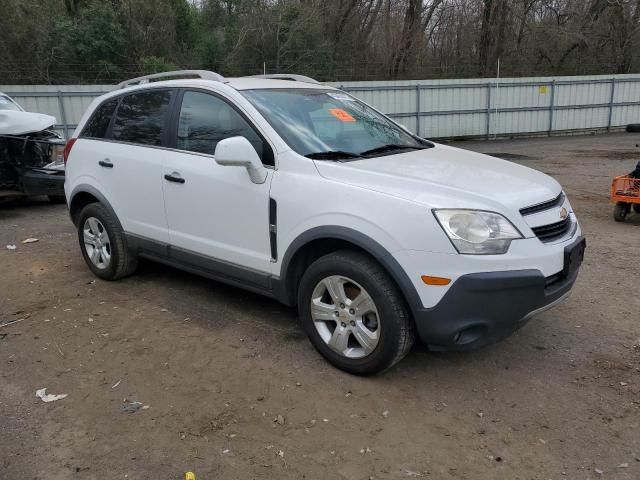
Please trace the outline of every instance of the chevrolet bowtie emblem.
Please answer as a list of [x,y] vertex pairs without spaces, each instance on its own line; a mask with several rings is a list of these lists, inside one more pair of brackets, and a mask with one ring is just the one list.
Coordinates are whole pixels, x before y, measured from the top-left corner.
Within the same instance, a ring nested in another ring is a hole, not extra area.
[[568,213],[567,209],[563,207],[560,212],[560,217],[563,221],[564,220],[568,217]]

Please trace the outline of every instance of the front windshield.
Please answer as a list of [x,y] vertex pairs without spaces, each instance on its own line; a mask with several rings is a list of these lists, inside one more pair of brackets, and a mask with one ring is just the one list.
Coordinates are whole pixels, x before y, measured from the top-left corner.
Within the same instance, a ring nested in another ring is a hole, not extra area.
[[0,110],[4,110],[21,111],[20,107],[15,103],[8,97],[4,95],[0,95]]
[[241,91],[262,114],[277,132],[293,150],[301,155],[319,159],[334,160],[345,160],[384,155],[404,150],[429,148],[431,144],[412,135],[382,115],[346,93],[335,90],[321,89],[260,89]]

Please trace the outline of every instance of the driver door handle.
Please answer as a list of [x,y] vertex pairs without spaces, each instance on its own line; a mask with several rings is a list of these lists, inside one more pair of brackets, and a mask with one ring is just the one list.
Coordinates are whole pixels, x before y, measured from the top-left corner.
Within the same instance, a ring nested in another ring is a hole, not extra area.
[[165,174],[164,176],[165,180],[176,183],[183,184],[185,183],[185,179],[181,177],[179,173],[174,171],[170,174]]
[[109,158],[105,158],[105,159],[98,162],[101,167],[109,168],[113,168],[114,166],[112,162],[111,162]]

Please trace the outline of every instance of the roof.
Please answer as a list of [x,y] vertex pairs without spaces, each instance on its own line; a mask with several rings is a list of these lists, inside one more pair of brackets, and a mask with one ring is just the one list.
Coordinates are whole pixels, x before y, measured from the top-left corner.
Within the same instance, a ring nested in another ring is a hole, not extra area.
[[152,88],[188,86],[195,87],[206,87],[218,83],[222,83],[228,85],[236,90],[267,89],[325,89],[336,90],[332,86],[314,83],[309,83],[300,81],[273,79],[268,79],[256,77],[237,77],[233,78],[225,78],[223,83],[213,80],[194,78],[156,81],[147,83],[136,84],[119,89],[111,90],[110,94],[116,95],[125,91],[135,91],[133,90]]
[[335,88],[327,85],[288,80],[271,79],[267,79],[256,77],[238,77],[234,78],[225,78],[225,83],[238,90],[263,89],[290,89],[294,88],[299,89],[330,89],[335,90]]
[[258,89],[314,89],[337,90],[333,86],[300,81],[273,79],[268,79],[256,77],[237,77],[233,78],[226,78],[222,81],[198,78],[191,78],[168,80],[155,81],[148,83],[141,83],[114,89],[97,98],[101,101],[125,93],[153,88],[166,88],[185,87],[206,88],[216,84],[224,84],[238,91]]

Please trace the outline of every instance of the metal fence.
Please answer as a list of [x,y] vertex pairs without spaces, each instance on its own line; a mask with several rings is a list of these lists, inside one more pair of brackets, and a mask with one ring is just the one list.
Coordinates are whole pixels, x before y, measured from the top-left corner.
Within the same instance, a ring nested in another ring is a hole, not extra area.
[[[546,135],[575,133],[598,130],[610,131],[634,123],[640,123],[640,75],[620,75],[616,76],[564,77],[547,77],[512,79],[437,80],[328,83],[339,87],[383,111],[421,136],[430,138],[477,137],[487,138],[522,135]],[[51,114],[57,117],[59,130],[68,137],[93,98],[112,89],[111,85],[79,86],[0,86],[0,90],[12,96],[28,110]]]
[[546,77],[498,80],[494,79],[385,82],[348,82],[339,86],[380,109],[422,136],[433,138],[468,137],[488,138],[523,135],[545,135],[575,133],[598,130],[609,131],[623,127],[630,123],[640,123],[640,75],[620,75],[616,76],[564,77]]

